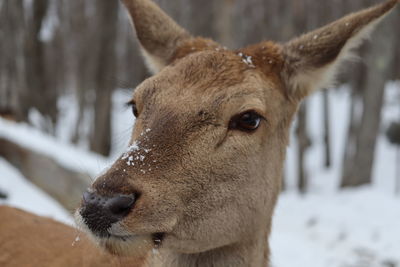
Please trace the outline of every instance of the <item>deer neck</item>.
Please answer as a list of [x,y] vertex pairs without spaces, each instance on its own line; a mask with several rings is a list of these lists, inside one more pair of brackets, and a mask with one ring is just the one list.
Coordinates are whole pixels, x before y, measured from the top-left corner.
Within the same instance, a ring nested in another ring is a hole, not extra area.
[[240,243],[196,254],[184,254],[161,250],[160,252],[153,256],[153,262],[158,262],[150,266],[167,267],[212,267],[219,266],[242,267],[261,267],[259,266],[268,267],[269,265],[269,246],[268,241],[269,231],[269,227],[265,227],[263,232],[256,232],[251,242],[244,243]]

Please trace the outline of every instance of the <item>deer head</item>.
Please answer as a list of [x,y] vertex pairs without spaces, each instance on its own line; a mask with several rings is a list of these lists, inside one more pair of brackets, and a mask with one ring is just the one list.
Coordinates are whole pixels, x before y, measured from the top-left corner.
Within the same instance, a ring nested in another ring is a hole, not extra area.
[[77,218],[98,243],[114,253],[143,254],[155,247],[160,248],[160,257],[165,266],[266,266],[269,258],[268,239],[274,207],[279,193],[290,124],[301,100],[317,89],[331,85],[340,66],[375,26],[399,1],[393,0],[345,17],[329,25],[283,44],[264,42],[234,51],[228,50],[211,40],[193,37],[149,0],[124,0],[136,30],[146,62],[155,75],[137,87],[130,102],[136,121],[129,148],[110,168],[107,172],[99,177],[85,194]]

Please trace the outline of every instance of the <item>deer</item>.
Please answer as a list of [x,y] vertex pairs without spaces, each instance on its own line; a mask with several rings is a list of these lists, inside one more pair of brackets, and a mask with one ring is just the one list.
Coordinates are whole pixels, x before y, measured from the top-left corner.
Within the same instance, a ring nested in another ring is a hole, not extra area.
[[14,207],[0,205],[0,212],[1,216],[0,225],[0,266],[7,267],[35,267],[39,266],[58,267],[69,267],[73,266],[86,267],[102,267],[119,266],[142,267],[146,260],[145,258],[135,257],[123,257],[110,254],[97,246],[83,233],[79,230],[65,224],[46,217],[36,215]]
[[90,240],[113,255],[120,257],[128,256],[141,266],[232,266],[270,266],[270,249],[268,239],[271,231],[274,208],[281,190],[282,174],[290,126],[301,102],[316,90],[331,87],[343,63],[352,58],[353,52],[370,34],[378,23],[397,6],[399,0],[388,0],[377,5],[346,16],[328,25],[295,38],[284,44],[266,41],[235,50],[231,50],[210,39],[193,36],[180,26],[151,0],[122,0],[131,19],[145,62],[153,75],[136,87],[129,102],[135,121],[128,148],[85,192],[75,215],[76,222]]

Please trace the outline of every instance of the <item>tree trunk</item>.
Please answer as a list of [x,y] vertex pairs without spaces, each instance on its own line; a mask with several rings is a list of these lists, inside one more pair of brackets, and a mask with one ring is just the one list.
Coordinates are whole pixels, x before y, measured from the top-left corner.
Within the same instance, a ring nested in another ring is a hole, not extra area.
[[371,183],[372,179],[372,172],[376,140],[379,132],[381,112],[386,81],[393,63],[393,53],[394,49],[392,40],[385,39],[384,36],[391,35],[387,32],[388,28],[382,27],[374,41],[378,42],[371,48],[366,61],[368,68],[364,79],[365,83],[362,96],[363,108],[360,123],[356,130],[355,153],[350,157],[345,157],[345,166],[341,184],[342,187],[358,186]]
[[331,155],[330,134],[330,125],[329,104],[329,93],[327,89],[323,90],[323,111],[324,139],[325,164],[324,164],[327,169],[331,166]]
[[[57,119],[57,90],[49,86],[46,80],[48,74],[46,70],[45,49],[45,45],[40,39],[40,35],[45,17],[48,9],[49,0],[36,0],[32,2],[33,7],[32,17],[28,18],[26,27],[28,31],[26,36],[25,45],[26,75],[29,93],[29,98],[31,102],[31,106],[37,108],[39,112],[49,118],[54,126]],[[52,129],[52,125],[48,125],[46,130],[51,131]],[[51,73],[52,76],[55,73]]]
[[2,4],[0,12],[0,43],[0,112],[4,115],[12,115],[17,120],[27,120],[28,109],[29,91],[26,86],[24,62],[25,58],[23,54],[23,46],[25,32],[24,28],[25,15],[24,10],[23,1],[5,0]]
[[111,147],[111,123],[112,93],[115,85],[116,53],[115,49],[116,43],[116,38],[118,15],[118,9],[119,5],[118,1],[99,1],[97,6],[98,12],[97,12],[99,20],[97,27],[102,29],[98,42],[96,43],[100,48],[99,53],[97,56],[98,61],[96,65],[95,76],[96,93],[94,107],[94,123],[92,131],[92,137],[90,141],[90,149],[103,155],[109,155]]
[[234,47],[233,32],[233,17],[234,5],[233,0],[221,0],[219,1],[214,1],[215,5],[214,9],[215,25],[217,40],[220,43],[230,48]]
[[307,113],[306,106],[307,105],[303,104],[300,109],[298,113],[298,122],[296,131],[298,142],[298,189],[302,194],[306,193],[308,185],[308,177],[306,167],[306,152],[311,143],[310,139],[307,133]]

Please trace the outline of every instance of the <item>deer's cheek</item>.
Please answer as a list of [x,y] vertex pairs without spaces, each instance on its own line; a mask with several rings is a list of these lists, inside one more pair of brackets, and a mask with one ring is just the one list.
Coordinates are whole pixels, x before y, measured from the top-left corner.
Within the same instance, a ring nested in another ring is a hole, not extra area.
[[179,196],[171,191],[168,195],[165,193],[160,193],[154,194],[143,192],[143,193],[137,203],[135,208],[127,217],[124,222],[124,223],[128,229],[133,229],[137,233],[143,233],[170,232],[175,226],[182,213],[182,205],[179,200]]

